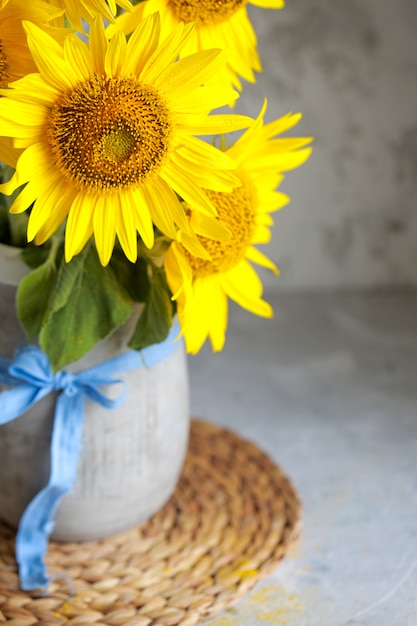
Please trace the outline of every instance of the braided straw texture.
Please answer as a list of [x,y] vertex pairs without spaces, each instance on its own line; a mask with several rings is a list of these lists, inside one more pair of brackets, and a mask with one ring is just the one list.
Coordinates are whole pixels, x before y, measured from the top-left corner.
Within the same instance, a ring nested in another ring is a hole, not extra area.
[[107,539],[82,543],[50,543],[47,561],[50,576],[56,574],[47,591],[23,592],[18,589],[17,569],[14,557],[14,532],[0,524],[0,622],[7,622],[9,626],[85,626],[191,626],[211,618],[237,602],[256,584],[274,570],[298,535],[300,522],[300,503],[292,486],[280,469],[259,448],[230,431],[202,421],[192,420],[189,450],[181,478],[174,494],[166,505],[152,518],[137,529]]

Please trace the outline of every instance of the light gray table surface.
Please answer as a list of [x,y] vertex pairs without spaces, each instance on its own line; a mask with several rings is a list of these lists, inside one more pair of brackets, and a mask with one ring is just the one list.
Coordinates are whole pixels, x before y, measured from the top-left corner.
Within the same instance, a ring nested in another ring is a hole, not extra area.
[[213,354],[208,346],[189,360],[193,414],[230,428],[259,445],[282,468],[295,485],[303,504],[303,527],[300,541],[274,573],[235,607],[210,622],[210,626],[254,626],[267,624],[293,626],[417,626],[417,291],[391,293],[275,295],[270,299],[276,312],[274,320],[258,319],[232,305],[226,347],[222,353]]

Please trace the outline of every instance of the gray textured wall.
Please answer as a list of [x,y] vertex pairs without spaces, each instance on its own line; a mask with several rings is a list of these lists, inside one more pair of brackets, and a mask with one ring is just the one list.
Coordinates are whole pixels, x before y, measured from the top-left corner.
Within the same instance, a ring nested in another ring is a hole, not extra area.
[[288,111],[302,111],[303,119],[295,133],[315,136],[313,155],[308,163],[288,176],[282,188],[292,197],[292,203],[277,214],[272,243],[264,250],[279,264],[282,274],[278,280],[263,274],[268,288],[343,288],[417,284],[417,2],[413,0],[288,0],[284,10],[275,11],[249,7],[249,13],[257,33],[264,69],[255,86],[247,84],[237,107],[237,111],[256,115],[266,95],[269,101],[267,119],[272,119]]

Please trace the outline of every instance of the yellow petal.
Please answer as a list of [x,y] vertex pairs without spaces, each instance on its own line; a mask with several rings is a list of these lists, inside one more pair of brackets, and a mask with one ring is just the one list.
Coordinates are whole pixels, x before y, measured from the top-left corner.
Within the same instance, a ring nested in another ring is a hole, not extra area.
[[118,199],[116,196],[110,200],[102,196],[98,196],[95,204],[93,216],[93,222],[94,236],[97,250],[100,261],[103,266],[107,265],[111,257],[114,247],[116,235],[116,226],[118,215]]
[[[33,234],[36,232],[35,239],[35,244],[40,245],[49,239],[63,223],[68,213],[74,194],[72,190],[68,189],[64,190],[62,185],[57,185],[48,198],[46,205],[41,197],[37,203],[36,203],[29,217],[28,230],[28,240],[30,241]],[[32,219],[35,219],[37,207],[45,213],[46,217],[42,222],[40,219],[35,228],[32,224]]]
[[207,338],[209,325],[207,311],[207,300],[204,279],[198,279],[194,281],[193,290],[193,297],[187,304],[183,311],[183,329],[185,342],[187,351],[192,354],[196,354],[201,348]]
[[95,197],[80,193],[74,199],[69,211],[65,234],[65,259],[69,263],[71,259],[82,250],[93,233],[93,216],[95,201]]
[[10,195],[20,186],[33,179],[39,184],[38,189],[42,189],[42,181],[48,166],[46,162],[44,146],[39,143],[32,145],[21,154],[18,160],[16,170],[10,180],[0,185],[0,192],[6,195]]
[[246,258],[251,261],[261,266],[271,270],[275,275],[279,275],[279,270],[275,264],[265,255],[257,249],[252,246],[247,249],[246,254]]
[[212,78],[207,83],[196,88],[189,90],[178,91],[173,95],[169,94],[169,100],[172,111],[178,113],[185,111],[189,114],[207,114],[214,109],[221,107],[226,104],[230,105],[240,96],[235,90],[226,88],[222,85],[217,85],[214,89]]
[[301,150],[297,150],[292,152],[278,152],[273,155],[264,154],[257,159],[257,167],[259,170],[266,169],[275,169],[276,171],[285,172],[296,168],[306,162],[312,152],[312,148],[306,148]]
[[104,75],[105,73],[104,63],[108,46],[108,42],[101,17],[97,16],[93,21],[90,30],[90,35],[89,42],[91,54],[95,71],[99,75]]
[[167,69],[161,73],[158,86],[162,93],[169,90],[170,96],[175,97],[175,92],[178,90],[181,94],[184,93],[184,89],[193,89],[205,83],[208,79],[212,77],[219,67],[224,66],[226,60],[229,55],[224,51],[212,49],[199,52],[184,58],[180,60],[173,65],[169,65]]
[[[56,175],[49,176],[45,182],[45,188],[38,194],[30,213],[28,225],[28,240],[31,241],[39,231],[52,217],[56,211],[55,206],[58,200],[65,192],[65,186],[60,178]],[[65,219],[69,206],[62,214],[61,221]],[[29,183],[23,191],[34,186]]]
[[232,191],[235,187],[240,186],[240,179],[231,172],[226,170],[216,169],[212,166],[205,166],[193,157],[189,159],[185,157],[186,152],[182,151],[177,151],[172,154],[171,161],[176,166],[177,170],[188,172],[189,176],[193,179],[194,183],[203,188],[227,193]]
[[65,62],[62,49],[56,41],[44,31],[32,23],[23,20],[23,24],[28,36],[27,41],[34,60],[38,68],[44,79],[48,81],[51,85],[64,91],[76,85],[79,78],[71,65]]
[[13,82],[9,89],[5,90],[0,90],[0,95],[4,95],[11,99],[23,102],[28,102],[32,104],[40,104],[49,107],[56,101],[60,94],[59,90],[48,83],[38,74],[33,73],[25,76],[18,80]]
[[43,125],[45,121],[47,113],[47,109],[39,105],[26,102],[20,102],[6,98],[0,98],[0,134],[7,136],[25,136],[25,127],[33,128],[37,128],[39,134],[41,133],[39,126]]
[[177,239],[190,254],[195,257],[205,259],[210,261],[211,259],[210,255],[206,249],[203,246],[198,238],[189,227],[188,229],[183,230],[179,231],[177,235]]
[[228,319],[228,304],[227,299],[220,282],[217,276],[213,276],[205,278],[205,291],[209,315],[209,337],[214,351],[222,351],[226,338],[226,334]]
[[141,3],[133,7],[133,10],[118,15],[114,24],[110,24],[106,29],[106,35],[110,38],[116,33],[114,32],[120,31],[127,35],[131,33],[144,21],[143,14],[143,9],[144,5],[145,4]]
[[192,281],[192,276],[191,269],[180,248],[174,241],[170,246],[164,258],[164,265],[168,284],[171,291],[173,300],[177,300],[182,292],[190,288]]
[[159,13],[148,17],[136,28],[130,37],[127,46],[126,62],[122,72],[125,75],[133,74],[138,75],[142,72],[143,68],[150,58],[154,53],[158,46],[160,34],[160,24]]
[[[157,228],[164,234],[173,239],[176,237],[176,232],[175,221],[172,217],[171,211],[174,206],[180,204],[178,199],[165,183],[161,180],[159,185],[149,185],[141,190],[142,200],[141,202],[146,208]],[[166,206],[171,208],[166,211]],[[167,204],[163,199],[166,198]]]
[[212,145],[195,137],[188,137],[186,142],[178,148],[177,152],[202,167],[209,168],[215,167],[221,169],[231,170],[236,169],[236,164],[233,158],[228,154],[216,148]]
[[8,137],[0,137],[0,161],[5,164],[15,169],[18,159],[21,153],[19,150],[14,147],[12,138]]
[[231,270],[225,274],[221,275],[221,281],[227,295],[243,308],[258,316],[269,318],[273,317],[273,311],[271,306],[265,301],[261,299],[262,291],[262,284],[256,272],[247,261],[243,260]]
[[196,115],[187,117],[187,112],[182,115],[177,114],[179,128],[185,128],[194,135],[200,135],[223,134],[247,128],[252,124],[253,119],[246,116],[235,114],[218,114],[211,116],[200,116]]
[[194,30],[194,23],[185,25],[181,22],[170,35],[165,40],[148,60],[142,70],[141,77],[146,83],[154,84],[163,73],[165,73],[167,67],[175,61],[178,56],[179,51]]
[[126,41],[125,37],[121,32],[117,32],[114,37],[110,40],[105,59],[105,72],[108,77],[115,77],[119,75],[124,65],[126,57]]
[[137,230],[146,247],[152,248],[154,241],[154,233],[149,206],[146,200],[147,199],[144,193],[140,190],[138,191],[124,194],[123,199],[123,210],[131,213]]
[[75,34],[67,37],[64,43],[64,55],[66,60],[79,74],[79,80],[86,80],[93,76],[94,70],[93,62],[87,46]]
[[171,161],[160,174],[161,178],[169,185],[170,185],[175,192],[194,209],[202,211],[210,215],[216,215],[216,210],[214,206],[202,189],[197,186],[192,180],[190,181],[185,172],[181,168],[176,167],[175,163]]
[[190,223],[192,230],[198,235],[219,241],[228,240],[231,236],[231,231],[223,222],[216,218],[213,218],[197,211],[193,211],[191,214]]
[[263,8],[274,9],[279,9],[284,8],[285,4],[284,0],[248,0],[249,4]]
[[271,232],[269,228],[265,226],[261,225],[256,225],[252,240],[252,243],[257,244],[265,244],[270,242],[271,240]]

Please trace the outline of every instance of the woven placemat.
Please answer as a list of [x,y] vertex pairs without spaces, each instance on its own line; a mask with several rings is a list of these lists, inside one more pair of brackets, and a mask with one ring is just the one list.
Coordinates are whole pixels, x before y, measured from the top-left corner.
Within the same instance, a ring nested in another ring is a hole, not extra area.
[[64,573],[64,577],[57,576],[49,585],[48,593],[19,591],[14,552],[14,532],[0,524],[0,621],[13,626],[59,626],[63,624],[106,626],[191,626],[208,619],[235,603],[257,583],[273,571],[299,533],[300,503],[292,486],[280,469],[256,445],[241,438],[233,432],[199,420],[192,420],[189,450],[180,481],[172,498],[153,518],[138,528],[108,539],[82,543],[50,543],[47,559],[49,574]]

